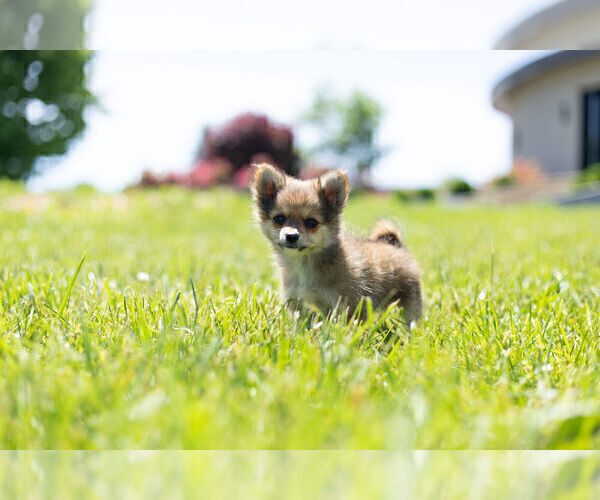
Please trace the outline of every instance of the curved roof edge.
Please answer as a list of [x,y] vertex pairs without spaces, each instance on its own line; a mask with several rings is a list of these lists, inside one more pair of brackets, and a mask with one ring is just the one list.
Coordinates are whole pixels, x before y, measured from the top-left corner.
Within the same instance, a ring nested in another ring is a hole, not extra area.
[[495,108],[501,111],[508,112],[509,110],[505,99],[509,93],[519,86],[530,82],[552,71],[574,63],[596,58],[600,58],[600,50],[567,50],[556,52],[528,64],[518,69],[502,79],[494,86],[492,93],[492,101]]
[[[598,0],[562,0],[535,13],[518,24],[498,40],[494,46],[494,49],[500,50],[521,49],[523,42],[540,32],[547,30],[548,27],[558,22],[564,23],[566,18],[577,15],[579,12],[584,11],[590,7],[598,7]],[[538,49],[555,49],[559,47],[535,47]]]

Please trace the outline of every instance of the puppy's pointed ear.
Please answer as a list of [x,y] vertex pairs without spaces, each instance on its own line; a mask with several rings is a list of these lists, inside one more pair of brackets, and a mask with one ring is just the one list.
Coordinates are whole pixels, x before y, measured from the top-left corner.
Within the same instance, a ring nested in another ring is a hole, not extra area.
[[285,186],[286,180],[285,175],[267,163],[254,166],[254,172],[251,190],[261,218],[267,218],[271,209],[273,208],[277,194]]
[[345,205],[349,192],[349,183],[346,174],[338,169],[327,173],[318,178],[317,185],[320,200],[322,205],[327,213],[333,215],[339,214]]

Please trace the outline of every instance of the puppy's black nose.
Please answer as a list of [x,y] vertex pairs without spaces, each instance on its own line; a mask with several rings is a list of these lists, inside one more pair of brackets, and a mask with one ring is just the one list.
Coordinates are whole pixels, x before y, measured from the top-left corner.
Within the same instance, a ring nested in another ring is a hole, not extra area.
[[297,242],[299,238],[299,234],[295,233],[289,233],[285,235],[286,242],[291,243],[295,243]]

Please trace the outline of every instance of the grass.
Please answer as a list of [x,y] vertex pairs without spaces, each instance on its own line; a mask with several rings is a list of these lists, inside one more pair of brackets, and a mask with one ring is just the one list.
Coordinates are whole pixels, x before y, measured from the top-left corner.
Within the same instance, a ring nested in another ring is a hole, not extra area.
[[[410,248],[424,269],[426,317],[409,333],[397,328],[393,311],[377,312],[362,326],[341,319],[313,321],[306,315],[294,318],[282,305],[267,243],[252,222],[248,197],[225,191],[195,192],[168,190],[102,195],[86,191],[34,196],[0,184],[0,447],[6,449],[240,448],[247,449],[428,448],[451,449],[560,448],[599,448],[600,400],[599,386],[600,212],[598,208],[561,209],[552,207],[448,208],[437,205],[404,205],[392,197],[361,196],[351,199],[346,215],[347,226],[365,234],[379,216],[395,216],[404,224]],[[389,353],[379,347],[387,329],[393,328],[401,339]]]
[[447,499],[597,499],[600,492],[597,472],[600,465],[600,454],[593,452],[496,451],[385,451],[149,451],[19,451],[0,453],[0,490],[5,498],[57,498],[61,499],[104,498],[170,498],[180,499],[197,498],[322,499],[406,498]]

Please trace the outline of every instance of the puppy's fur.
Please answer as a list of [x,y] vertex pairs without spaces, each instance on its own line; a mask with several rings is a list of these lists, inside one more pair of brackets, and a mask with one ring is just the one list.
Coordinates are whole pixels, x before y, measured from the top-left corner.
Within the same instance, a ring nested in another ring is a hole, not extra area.
[[398,228],[388,220],[377,223],[368,239],[357,238],[341,231],[342,214],[349,192],[349,185],[346,175],[340,171],[332,171],[316,179],[301,181],[286,175],[268,164],[256,165],[252,186],[256,215],[263,233],[272,244],[282,277],[285,298],[298,308],[306,301],[327,314],[339,306],[354,311],[363,297],[371,299],[374,307],[396,301],[403,310],[408,322],[419,319],[422,311],[421,285],[419,268],[404,246]]

